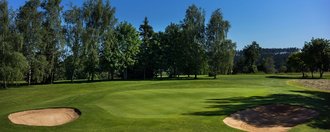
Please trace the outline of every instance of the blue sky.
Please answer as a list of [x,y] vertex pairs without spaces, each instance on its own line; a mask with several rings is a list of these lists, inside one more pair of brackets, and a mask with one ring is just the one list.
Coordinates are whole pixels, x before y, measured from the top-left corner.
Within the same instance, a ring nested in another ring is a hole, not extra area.
[[[232,27],[229,31],[228,37],[237,43],[237,48],[242,49],[245,45],[249,44],[253,41],[257,41],[262,47],[271,48],[297,47],[300,48],[303,46],[305,41],[310,41],[312,37],[330,39],[330,0],[111,0],[112,6],[116,7],[116,17],[121,21],[127,21],[132,23],[137,29],[142,22],[144,17],[147,16],[155,31],[163,31],[165,27],[172,22],[177,23],[184,19],[185,11],[189,5],[194,4],[204,9],[206,14],[206,23],[207,23],[212,12],[218,8],[221,8],[225,18],[230,21]],[[8,0],[9,6],[15,9],[24,4],[26,0]],[[66,7],[72,3],[75,5],[81,5],[84,0],[63,0],[62,5]]]

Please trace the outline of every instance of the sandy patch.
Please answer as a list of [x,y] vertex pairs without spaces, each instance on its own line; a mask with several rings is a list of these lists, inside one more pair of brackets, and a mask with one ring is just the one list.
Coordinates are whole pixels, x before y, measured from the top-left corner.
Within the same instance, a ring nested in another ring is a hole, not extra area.
[[55,126],[65,124],[75,120],[79,118],[80,114],[79,110],[70,108],[49,108],[51,109],[46,109],[32,110],[24,111],[10,114],[8,117],[11,122],[15,124],[27,125],[32,126]]
[[302,79],[297,81],[302,84],[306,87],[310,87],[319,89],[324,90],[330,90],[330,80],[328,79]]
[[223,120],[224,123],[231,127],[245,131],[254,132],[285,132],[296,125],[304,123],[317,116],[319,114],[316,111],[299,106],[286,105],[280,104],[274,105],[267,105],[236,112]]

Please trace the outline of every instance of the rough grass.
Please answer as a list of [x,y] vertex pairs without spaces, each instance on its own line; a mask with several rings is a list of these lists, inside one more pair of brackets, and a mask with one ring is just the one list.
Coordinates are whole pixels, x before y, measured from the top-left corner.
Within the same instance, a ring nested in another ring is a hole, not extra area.
[[[225,125],[222,121],[226,116],[239,110],[265,104],[282,103],[287,104],[300,105],[320,111],[320,116],[308,123],[297,126],[290,131],[330,131],[330,93],[326,91],[315,91],[314,89],[306,88],[294,83],[290,83],[289,79],[299,77],[300,75],[293,75],[276,75],[272,76],[264,75],[242,75],[220,76],[215,80],[204,77],[197,80],[168,80],[146,81],[115,81],[90,83],[82,82],[71,84],[66,83],[49,85],[41,85],[26,87],[12,88],[5,90],[0,90],[0,131],[239,131]],[[12,124],[7,117],[10,113],[29,109],[44,108],[49,107],[71,107],[78,108],[82,113],[81,117],[77,120],[71,123],[60,126],[52,127],[32,127]],[[329,79],[329,74],[325,76]]]

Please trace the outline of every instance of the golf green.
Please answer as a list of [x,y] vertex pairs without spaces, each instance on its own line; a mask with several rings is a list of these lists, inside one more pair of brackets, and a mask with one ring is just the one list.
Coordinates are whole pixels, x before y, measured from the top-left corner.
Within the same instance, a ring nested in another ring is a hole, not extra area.
[[[267,104],[286,104],[299,105],[316,110],[321,114],[318,117],[313,119],[308,123],[299,125],[289,131],[330,131],[330,92],[304,87],[293,80],[300,75],[229,75],[227,76],[219,76],[218,79],[213,79],[203,76],[196,80],[162,80],[140,81],[115,81],[93,82],[77,82],[72,84],[61,82],[57,84],[28,86],[0,90],[0,131],[240,131],[229,127],[222,122],[225,117],[240,110]],[[7,116],[11,113],[26,110],[42,108],[48,108],[51,107],[72,107],[81,110],[81,116],[76,120],[67,124],[51,127],[36,127],[20,125],[16,125],[10,122]]]

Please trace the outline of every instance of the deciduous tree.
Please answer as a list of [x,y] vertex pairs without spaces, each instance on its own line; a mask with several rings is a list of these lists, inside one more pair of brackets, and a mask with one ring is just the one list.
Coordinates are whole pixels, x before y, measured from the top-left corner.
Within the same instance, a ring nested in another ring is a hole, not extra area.
[[113,79],[114,79],[114,75],[115,71],[120,69],[118,68],[120,68],[118,64],[120,60],[120,53],[115,31],[115,24],[117,23],[117,19],[115,17],[115,8],[110,5],[110,1],[108,0],[107,0],[105,5],[104,5],[102,21],[103,21],[102,25],[104,30],[101,37],[100,59],[100,65],[101,71],[109,73],[108,74],[108,80]]
[[298,52],[296,53],[295,53],[289,56],[287,63],[289,67],[296,69],[293,71],[299,72],[299,70],[302,74],[303,78],[305,77],[305,72],[307,71],[307,67],[306,64],[303,59],[303,55],[302,52]]
[[56,69],[58,66],[64,43],[64,37],[62,33],[63,31],[61,23],[61,16],[62,6],[60,5],[61,1],[62,0],[44,0],[41,4],[42,9],[44,9],[43,15],[44,19],[43,23],[44,31],[42,35],[43,35],[43,40],[44,50],[42,54],[44,54],[48,63],[46,68],[45,69],[45,74],[43,82],[46,83],[53,83],[55,75]]
[[189,75],[194,73],[196,79],[198,74],[200,73],[202,67],[203,61],[206,61],[205,52],[205,15],[204,10],[203,10],[195,5],[190,5],[186,11],[185,17],[182,24],[183,30],[183,44],[185,45],[185,49],[183,50],[185,61],[186,59],[185,64],[186,68],[185,73]]
[[275,63],[272,56],[269,56],[265,58],[263,65],[264,72],[268,74],[275,73],[276,69],[275,68],[274,62]]
[[67,10],[64,14],[64,19],[66,23],[65,28],[65,37],[67,44],[68,49],[68,53],[65,64],[66,68],[67,79],[71,79],[71,83],[75,78],[76,80],[77,73],[76,73],[79,68],[80,70],[81,65],[82,47],[82,35],[84,31],[83,24],[83,16],[81,8],[72,5],[71,9]]
[[39,5],[41,4],[39,0],[31,0],[26,2],[23,6],[19,8],[18,13],[16,19],[16,26],[18,30],[18,31],[22,38],[23,46],[22,51],[28,62],[29,66],[27,75],[26,79],[28,83],[28,84],[35,83],[39,83],[43,81],[44,75],[45,70],[47,66],[47,64],[44,53],[46,47],[42,40],[44,32],[43,25],[42,27],[43,14],[37,9],[41,6]]
[[127,79],[127,68],[130,66],[134,65],[135,62],[136,64],[136,56],[139,52],[139,47],[141,43],[140,39],[139,38],[139,34],[137,30],[130,24],[126,22],[121,22],[116,28],[117,37],[118,41],[117,40],[118,45],[120,60],[118,63],[120,66],[120,70],[123,71],[123,78],[126,79]]
[[222,12],[218,9],[212,13],[209,24],[208,23],[206,32],[207,38],[207,46],[206,44],[208,54],[209,56],[209,65],[215,79],[218,73],[225,74],[231,73],[235,54],[236,44],[234,43],[230,40],[226,40],[226,37],[230,27],[229,21],[223,20]]
[[245,59],[245,64],[246,70],[244,72],[250,73],[254,73],[258,72],[258,70],[256,64],[257,61],[260,55],[260,51],[261,49],[258,43],[254,41],[253,40],[252,44],[245,46],[243,50],[243,54]]
[[330,59],[329,57],[330,53],[329,48],[330,50],[330,40],[323,39],[319,38],[315,39],[313,38],[310,42],[306,42],[302,50],[303,56],[304,56],[303,59],[306,64],[309,68],[312,73],[312,78],[313,76],[313,72],[317,71],[318,70],[320,74],[320,78],[324,77],[323,76],[324,71],[328,70],[329,68]]
[[10,20],[8,10],[8,2],[5,0],[0,0],[0,47],[0,54],[1,58],[0,69],[0,80],[2,80],[1,85],[4,88],[6,88],[8,83],[22,79],[28,67],[28,64],[25,57],[15,49],[15,41],[11,40],[16,36],[15,31],[10,31]]

